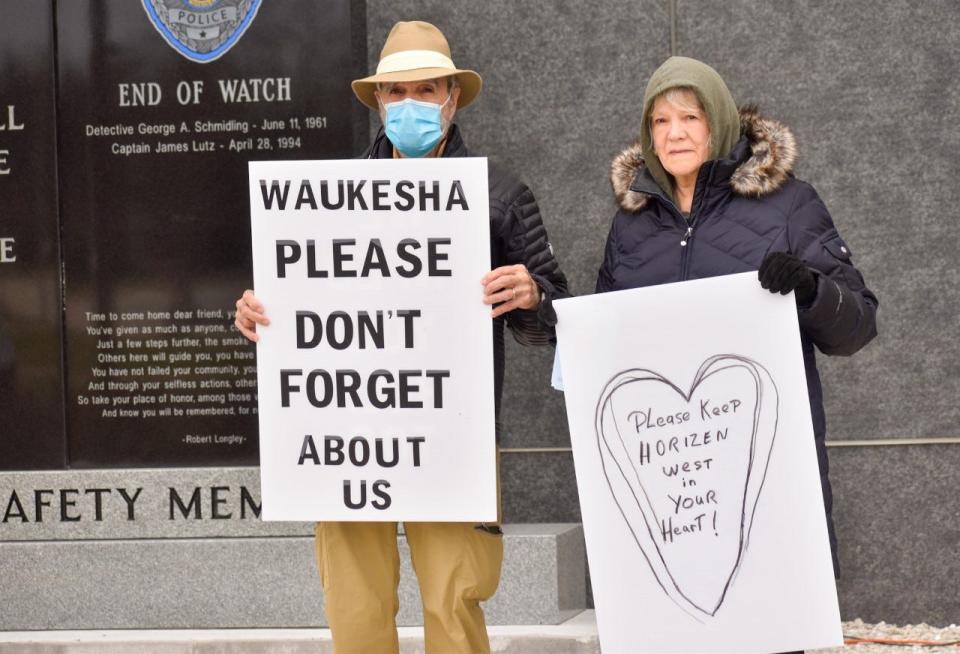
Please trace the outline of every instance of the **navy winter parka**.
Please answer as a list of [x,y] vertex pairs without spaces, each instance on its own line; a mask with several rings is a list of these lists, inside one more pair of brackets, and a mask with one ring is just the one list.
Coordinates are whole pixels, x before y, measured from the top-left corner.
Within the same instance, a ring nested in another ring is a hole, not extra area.
[[877,299],[852,263],[852,251],[839,234],[822,200],[811,186],[791,174],[797,153],[794,138],[789,129],[748,109],[740,112],[742,137],[726,159],[708,161],[700,168],[689,218],[685,217],[644,166],[639,143],[621,153],[611,165],[611,181],[619,206],[607,239],[604,260],[597,279],[596,292],[605,292],[758,270],[766,254],[784,250],[802,259],[815,273],[817,284],[815,297],[809,306],[797,308],[810,404],[834,567],[838,570],[825,437],[826,429],[821,384],[816,365],[815,347],[827,355],[851,355],[867,344],[876,334]]
[[[499,418],[505,367],[504,325],[510,330],[517,342],[523,345],[545,345],[555,342],[556,313],[552,305],[553,300],[569,297],[568,282],[557,262],[535,198],[529,187],[512,174],[492,161],[488,161],[488,182],[490,229],[490,256],[492,269],[507,265],[524,264],[541,292],[541,303],[535,310],[516,309],[493,320],[493,334],[495,398],[498,439],[501,431]],[[441,157],[446,158],[476,156],[467,149],[458,126],[454,123],[449,129]],[[374,139],[361,158],[388,159],[393,157],[393,146],[381,126]]]

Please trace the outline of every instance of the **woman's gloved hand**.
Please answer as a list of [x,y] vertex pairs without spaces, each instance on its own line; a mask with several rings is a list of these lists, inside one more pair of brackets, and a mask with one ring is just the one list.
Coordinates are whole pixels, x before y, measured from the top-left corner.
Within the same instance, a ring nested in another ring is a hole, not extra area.
[[799,259],[791,254],[784,252],[772,252],[765,257],[758,271],[758,278],[762,287],[773,293],[786,294],[794,290],[797,304],[801,306],[808,306],[813,300],[815,295],[817,282],[814,272]]

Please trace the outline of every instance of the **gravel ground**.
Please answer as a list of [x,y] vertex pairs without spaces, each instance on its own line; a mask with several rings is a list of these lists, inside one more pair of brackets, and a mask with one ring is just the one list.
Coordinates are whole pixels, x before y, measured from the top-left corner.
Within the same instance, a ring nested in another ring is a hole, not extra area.
[[934,644],[899,643],[893,644],[865,643],[849,644],[842,648],[817,650],[818,654],[872,654],[945,653],[956,654],[960,653],[960,627],[954,624],[944,628],[932,627],[926,624],[900,626],[883,623],[875,624],[866,624],[859,620],[843,623],[843,631],[845,639],[872,639],[898,641],[922,641]]

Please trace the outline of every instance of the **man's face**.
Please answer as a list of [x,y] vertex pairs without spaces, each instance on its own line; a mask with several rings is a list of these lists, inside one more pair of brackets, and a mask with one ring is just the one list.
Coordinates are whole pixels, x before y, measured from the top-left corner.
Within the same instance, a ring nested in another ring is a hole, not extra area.
[[384,83],[375,93],[381,107],[381,118],[384,117],[384,105],[409,99],[436,104],[443,104],[441,114],[445,124],[449,124],[452,120],[455,113],[460,92],[460,87],[455,87],[450,93],[448,77],[421,81]]

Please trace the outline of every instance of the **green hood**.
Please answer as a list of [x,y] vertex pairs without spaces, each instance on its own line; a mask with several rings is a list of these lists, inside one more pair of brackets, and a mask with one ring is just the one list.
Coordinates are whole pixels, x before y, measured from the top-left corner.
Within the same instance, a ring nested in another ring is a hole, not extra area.
[[733,148],[740,138],[739,116],[736,104],[724,81],[713,68],[697,60],[685,57],[675,56],[666,60],[651,76],[644,95],[641,129],[641,145],[646,166],[657,184],[674,199],[674,180],[662,166],[654,153],[650,129],[650,115],[655,99],[664,92],[674,87],[689,87],[696,93],[707,116],[712,140],[709,160],[725,157]]

